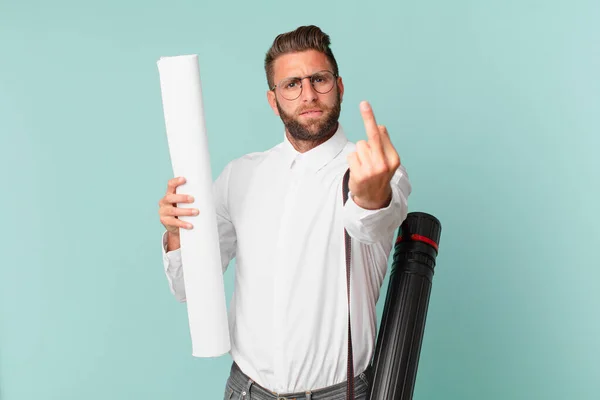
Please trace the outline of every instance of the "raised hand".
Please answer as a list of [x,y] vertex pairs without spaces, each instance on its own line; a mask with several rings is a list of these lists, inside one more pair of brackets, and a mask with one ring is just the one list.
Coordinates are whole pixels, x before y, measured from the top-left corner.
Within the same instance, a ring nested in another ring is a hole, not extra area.
[[389,135],[385,126],[377,124],[371,107],[368,102],[364,101],[359,104],[368,140],[361,140],[356,143],[356,151],[348,155],[348,160],[350,171],[349,189],[352,195],[353,201],[359,206],[366,209],[377,209],[385,207],[389,204],[392,194],[390,183],[392,177],[400,164],[400,158],[391,142]]

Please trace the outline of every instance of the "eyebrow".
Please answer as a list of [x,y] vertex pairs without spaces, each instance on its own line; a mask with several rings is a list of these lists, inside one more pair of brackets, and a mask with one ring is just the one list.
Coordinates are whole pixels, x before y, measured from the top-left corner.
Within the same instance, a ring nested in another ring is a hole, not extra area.
[[296,79],[305,78],[309,77],[318,73],[325,72],[325,71],[332,72],[327,69],[321,69],[307,75],[301,76],[295,75],[297,76],[291,76],[285,77],[279,80],[280,81],[287,79]]

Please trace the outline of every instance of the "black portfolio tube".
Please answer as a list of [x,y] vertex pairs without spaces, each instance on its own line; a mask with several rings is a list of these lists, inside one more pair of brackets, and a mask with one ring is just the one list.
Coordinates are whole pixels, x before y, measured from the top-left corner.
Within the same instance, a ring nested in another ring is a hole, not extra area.
[[373,360],[373,382],[370,392],[369,400],[412,400],[425,325],[441,230],[441,225],[438,219],[431,215],[419,212],[408,213],[407,219],[401,225],[395,247],[388,288]]

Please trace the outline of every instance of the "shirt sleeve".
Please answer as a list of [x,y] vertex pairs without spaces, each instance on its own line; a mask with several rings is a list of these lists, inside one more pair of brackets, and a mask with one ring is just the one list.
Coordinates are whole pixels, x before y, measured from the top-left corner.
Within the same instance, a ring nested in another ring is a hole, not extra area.
[[162,238],[162,255],[165,273],[171,293],[173,294],[178,301],[183,302],[186,300],[181,255],[180,249],[167,252],[167,231],[164,231]]
[[354,239],[362,243],[369,244],[387,242],[393,239],[394,233],[406,218],[408,213],[408,198],[412,190],[411,184],[404,166],[400,165],[391,179],[392,198],[387,207],[375,210],[368,210],[358,206],[353,200],[350,192],[344,208],[344,224],[349,235]]
[[[222,266],[222,272],[225,272],[230,262],[235,256],[237,241],[235,229],[228,210],[228,204],[229,180],[233,163],[229,163],[213,184],[213,191],[219,238],[220,251]],[[162,254],[164,270],[166,275],[170,291],[178,301],[182,302],[186,301],[185,287],[181,254],[181,249],[177,249],[172,251],[167,252],[167,232],[165,231],[162,236]]]

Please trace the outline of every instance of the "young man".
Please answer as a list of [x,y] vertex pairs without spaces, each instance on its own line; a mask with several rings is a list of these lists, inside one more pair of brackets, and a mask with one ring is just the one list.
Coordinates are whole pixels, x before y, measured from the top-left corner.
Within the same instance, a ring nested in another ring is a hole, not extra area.
[[[229,162],[215,182],[214,189],[223,270],[236,257],[235,288],[229,312],[233,364],[225,391],[225,399],[251,398],[256,399],[346,399],[348,320],[346,263],[344,227],[351,238],[351,322],[356,399],[366,398],[369,381],[369,366],[376,338],[376,306],[396,231],[407,215],[407,200],[412,188],[385,126],[378,125],[368,102],[362,102],[357,108],[362,114],[364,126],[351,128],[364,130],[365,139],[354,144],[348,141],[338,121],[344,89],[328,36],[315,26],[305,26],[276,37],[266,56],[265,67],[268,84],[267,99],[275,114],[281,118],[285,127],[284,141],[263,152],[251,153]],[[167,230],[163,236],[163,260],[171,291],[179,301],[185,301],[178,229],[193,228],[176,217],[202,211],[178,208],[174,204],[190,202],[185,194],[176,194],[176,187],[186,181],[181,177],[169,180],[166,195],[160,200],[159,219]],[[342,202],[342,181],[348,167],[350,171],[348,201]]]

